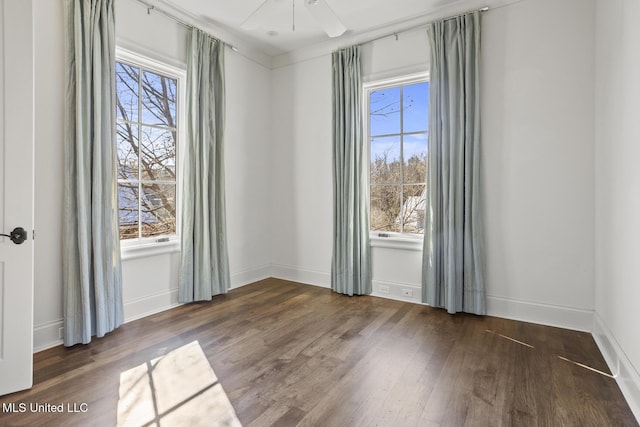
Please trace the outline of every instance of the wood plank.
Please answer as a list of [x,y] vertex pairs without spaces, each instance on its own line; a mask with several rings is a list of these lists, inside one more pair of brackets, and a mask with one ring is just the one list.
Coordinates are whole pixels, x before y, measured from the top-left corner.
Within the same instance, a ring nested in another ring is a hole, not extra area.
[[495,318],[461,314],[453,315],[426,306],[372,297],[346,297],[321,288],[270,278],[213,298],[212,302],[189,304],[124,325],[117,331],[86,346],[58,347],[34,355],[35,383],[33,389],[0,398],[0,403],[27,403],[74,404],[88,403],[87,413],[0,413],[0,425],[116,425],[120,374],[197,340],[244,426],[482,426],[599,425],[638,426],[615,381],[608,376],[583,368],[558,356],[610,373],[590,334]]

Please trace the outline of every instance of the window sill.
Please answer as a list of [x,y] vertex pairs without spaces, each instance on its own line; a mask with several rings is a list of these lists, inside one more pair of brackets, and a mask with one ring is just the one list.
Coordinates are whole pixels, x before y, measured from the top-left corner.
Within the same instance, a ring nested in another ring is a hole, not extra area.
[[180,241],[176,239],[177,240],[171,240],[167,242],[152,242],[143,244],[127,246],[121,246],[121,260],[125,261],[126,260],[149,257],[159,255],[171,253],[180,252]]
[[417,237],[416,238],[408,237],[393,236],[385,237],[379,237],[375,235],[370,235],[370,247],[377,247],[395,249],[417,251],[423,251],[423,237]]

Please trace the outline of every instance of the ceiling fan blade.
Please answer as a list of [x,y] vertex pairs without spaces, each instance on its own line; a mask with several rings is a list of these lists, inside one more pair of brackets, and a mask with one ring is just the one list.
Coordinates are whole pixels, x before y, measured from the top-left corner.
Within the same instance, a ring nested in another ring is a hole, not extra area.
[[304,0],[307,9],[318,22],[328,36],[333,38],[341,36],[346,31],[346,27],[344,25],[326,2],[325,0]]
[[250,30],[258,28],[263,20],[263,16],[266,12],[276,0],[264,0],[261,5],[252,12],[241,24],[241,28],[245,29]]

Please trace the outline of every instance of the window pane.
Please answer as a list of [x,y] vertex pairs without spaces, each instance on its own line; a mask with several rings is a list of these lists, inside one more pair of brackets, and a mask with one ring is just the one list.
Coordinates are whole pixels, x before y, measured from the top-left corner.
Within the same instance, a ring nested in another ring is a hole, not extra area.
[[168,126],[172,128],[176,128],[176,80],[153,73],[149,71],[144,71],[142,78],[142,91],[143,101],[142,122],[146,124],[163,125]]
[[118,178],[121,179],[134,180],[138,179],[138,126],[127,123],[117,123],[117,143],[118,165]]
[[143,193],[141,200],[141,211],[142,237],[149,237],[176,233],[176,217],[175,206],[176,184],[142,184]]
[[121,120],[134,121],[138,120],[138,90],[139,68],[118,62],[116,64],[116,81],[117,103],[117,118]]
[[141,171],[143,180],[167,180],[171,181],[175,180],[176,162],[176,151],[175,132],[163,130],[157,128],[147,127],[143,126],[142,130],[141,159]]
[[401,187],[394,185],[372,185],[370,188],[371,220],[371,230],[382,231],[387,231],[400,232],[400,195]]
[[138,237],[138,183],[121,183],[118,184],[118,198],[119,214],[120,236],[121,240],[134,238]]
[[400,146],[401,142],[399,137],[381,137],[377,138],[372,138],[370,144],[370,183],[401,183],[401,169],[400,154],[401,156]]
[[418,134],[406,135],[405,134],[403,142],[404,172],[404,183],[426,183],[427,153],[427,133]]
[[370,153],[370,193],[371,231],[378,231],[423,234],[425,213],[425,192],[427,177],[428,140],[429,82],[401,84],[395,87],[369,91],[369,132],[368,136]]
[[120,239],[137,239],[162,235],[176,235],[176,197],[177,179],[176,175],[177,99],[177,87],[178,79],[162,75],[138,66],[116,62],[116,77],[118,106],[117,117],[118,193],[120,229]]
[[397,134],[400,133],[400,87],[377,90],[370,93],[370,136]]
[[425,205],[425,185],[403,185],[403,203],[402,212],[403,232],[408,233],[418,233],[422,234],[424,231]]
[[424,131],[428,130],[428,110],[429,84],[427,81],[406,86],[403,89],[403,131],[406,133]]

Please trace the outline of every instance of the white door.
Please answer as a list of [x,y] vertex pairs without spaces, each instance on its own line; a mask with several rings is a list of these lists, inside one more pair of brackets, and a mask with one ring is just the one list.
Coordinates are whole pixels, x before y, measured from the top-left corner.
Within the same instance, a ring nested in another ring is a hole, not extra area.
[[23,227],[28,236],[22,244],[16,244],[6,237],[0,237],[0,395],[32,387],[33,329],[33,169],[34,119],[33,0],[0,0],[0,233],[8,234],[17,227]]

